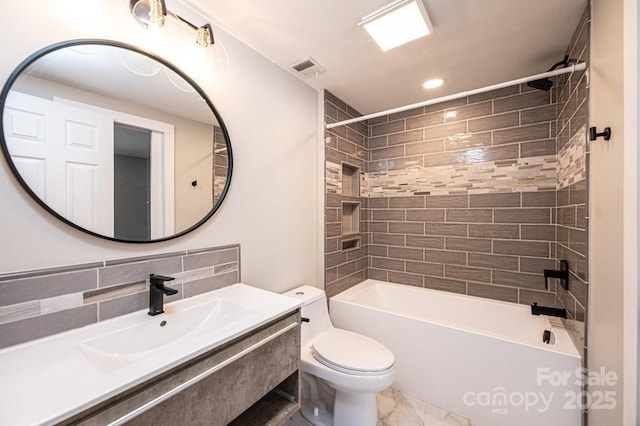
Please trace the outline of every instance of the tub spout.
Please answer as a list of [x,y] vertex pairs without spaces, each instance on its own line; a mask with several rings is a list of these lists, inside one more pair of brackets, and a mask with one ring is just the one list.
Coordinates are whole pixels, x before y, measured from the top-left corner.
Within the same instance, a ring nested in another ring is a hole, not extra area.
[[557,308],[542,306],[538,306],[537,302],[534,302],[531,306],[531,311],[532,315],[541,315],[554,316],[563,318],[567,319],[567,313],[566,309],[562,308]]

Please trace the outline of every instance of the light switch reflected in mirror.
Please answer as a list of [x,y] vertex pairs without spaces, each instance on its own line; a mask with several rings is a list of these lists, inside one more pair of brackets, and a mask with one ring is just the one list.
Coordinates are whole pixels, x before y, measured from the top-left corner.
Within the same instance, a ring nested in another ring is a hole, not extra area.
[[203,224],[219,207],[228,189],[232,168],[231,144],[222,118],[201,88],[174,66],[159,57],[118,42],[95,40],[67,42],[45,48],[25,60],[13,73],[2,92],[2,148],[9,166],[27,192],[48,211],[71,226],[102,238],[126,242],[155,242],[177,237]]

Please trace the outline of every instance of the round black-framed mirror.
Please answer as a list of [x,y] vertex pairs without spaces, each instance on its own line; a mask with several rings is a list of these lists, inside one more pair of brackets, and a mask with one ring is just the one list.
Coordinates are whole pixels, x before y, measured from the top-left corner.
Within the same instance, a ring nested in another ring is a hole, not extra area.
[[65,223],[88,234],[108,240],[130,243],[152,243],[177,238],[200,227],[218,210],[228,191],[232,175],[233,159],[229,134],[220,114],[202,88],[177,67],[161,57],[132,45],[109,40],[82,39],[62,42],[41,49],[24,60],[9,77],[0,94],[2,117],[0,124],[0,143],[7,164],[22,187],[40,206]]

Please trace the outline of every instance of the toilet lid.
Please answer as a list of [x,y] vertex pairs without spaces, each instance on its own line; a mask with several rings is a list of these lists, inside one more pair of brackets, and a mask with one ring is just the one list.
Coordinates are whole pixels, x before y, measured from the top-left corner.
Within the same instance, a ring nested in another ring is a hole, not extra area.
[[313,354],[316,359],[321,362],[339,370],[343,369],[358,372],[378,372],[386,370],[392,367],[394,362],[394,357],[392,352],[382,344],[374,340],[364,336],[344,330],[338,329],[332,329],[320,336],[312,345]]

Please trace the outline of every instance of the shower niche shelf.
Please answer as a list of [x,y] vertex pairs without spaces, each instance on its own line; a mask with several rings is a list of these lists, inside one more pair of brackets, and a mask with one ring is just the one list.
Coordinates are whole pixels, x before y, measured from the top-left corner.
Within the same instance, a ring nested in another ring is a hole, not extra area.
[[342,202],[342,235],[347,236],[361,233],[360,232],[360,202]]
[[345,252],[348,251],[355,250],[359,248],[360,248],[360,237],[358,236],[359,237],[343,239],[341,243],[341,251]]
[[345,196],[360,197],[360,180],[361,170],[359,167],[351,165],[346,163],[342,163],[342,195]]

